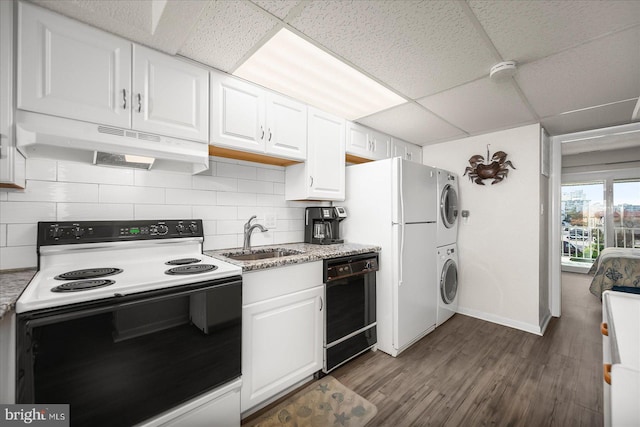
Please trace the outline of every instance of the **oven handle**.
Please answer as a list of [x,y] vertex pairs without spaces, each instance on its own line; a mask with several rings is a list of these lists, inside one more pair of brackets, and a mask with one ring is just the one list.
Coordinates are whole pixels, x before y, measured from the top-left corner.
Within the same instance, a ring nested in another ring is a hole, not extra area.
[[170,298],[184,296],[214,288],[225,286],[241,285],[242,281],[240,276],[235,276],[228,280],[224,279],[218,279],[221,281],[213,281],[201,282],[156,290],[153,290],[142,293],[118,296],[117,294],[107,299],[37,311],[18,314],[18,318],[28,323],[30,328],[53,323],[84,317],[88,314],[98,314],[132,306],[142,303],[155,302]]

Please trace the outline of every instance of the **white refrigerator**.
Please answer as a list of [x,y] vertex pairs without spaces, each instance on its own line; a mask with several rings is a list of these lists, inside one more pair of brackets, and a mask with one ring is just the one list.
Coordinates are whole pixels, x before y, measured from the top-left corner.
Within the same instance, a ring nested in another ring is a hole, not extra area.
[[378,348],[394,357],[435,328],[437,315],[436,286],[436,241],[437,195],[436,169],[404,160],[398,157],[346,167],[346,200],[340,203],[347,208],[348,217],[341,225],[345,242],[375,244],[382,247],[379,259],[379,269],[376,280],[376,295]]

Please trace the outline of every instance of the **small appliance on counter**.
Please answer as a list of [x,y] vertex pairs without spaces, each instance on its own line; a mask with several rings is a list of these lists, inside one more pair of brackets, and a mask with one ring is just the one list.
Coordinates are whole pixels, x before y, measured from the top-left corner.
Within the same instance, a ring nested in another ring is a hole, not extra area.
[[318,244],[324,245],[342,243],[345,241],[340,238],[339,223],[348,216],[344,207],[324,207],[307,207],[305,211],[305,243]]

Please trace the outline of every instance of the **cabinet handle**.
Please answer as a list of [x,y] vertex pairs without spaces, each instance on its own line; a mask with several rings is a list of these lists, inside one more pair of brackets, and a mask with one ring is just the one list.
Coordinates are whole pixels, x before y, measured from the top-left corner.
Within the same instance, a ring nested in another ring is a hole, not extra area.
[[603,367],[604,376],[604,380],[607,384],[611,385],[611,369],[612,365],[610,364],[604,364]]
[[412,153],[407,153],[407,159],[410,160],[412,159]]
[[323,309],[323,300],[321,296],[320,299],[320,307],[319,311],[322,311]]
[[140,113],[142,109],[142,96],[139,92],[137,95],[138,105],[138,113]]
[[126,89],[122,89],[123,103],[123,107],[122,107],[125,111],[127,108],[127,102]]
[[372,142],[372,151],[374,151],[375,153],[376,149],[376,140],[375,140],[373,141]]
[[272,138],[272,133],[270,129],[270,127],[268,130],[269,134],[268,141],[270,142]]
[[310,187],[314,186],[313,185],[313,176],[310,176]]
[[263,126],[260,127],[261,131],[261,135],[260,139],[263,140],[264,138],[265,133],[264,130]]
[[601,324],[601,331],[602,335],[607,336],[608,336],[608,324],[604,322],[602,323]]

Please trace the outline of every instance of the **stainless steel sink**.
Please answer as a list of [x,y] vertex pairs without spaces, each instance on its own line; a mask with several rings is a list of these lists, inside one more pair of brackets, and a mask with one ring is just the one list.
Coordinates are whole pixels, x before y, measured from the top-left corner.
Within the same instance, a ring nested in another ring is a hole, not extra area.
[[244,252],[224,253],[221,255],[235,260],[248,261],[281,257],[299,254],[304,253],[301,251],[286,249],[266,249],[262,250],[258,249],[259,250],[253,250],[249,252]]

